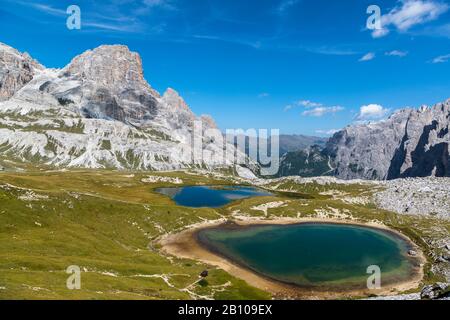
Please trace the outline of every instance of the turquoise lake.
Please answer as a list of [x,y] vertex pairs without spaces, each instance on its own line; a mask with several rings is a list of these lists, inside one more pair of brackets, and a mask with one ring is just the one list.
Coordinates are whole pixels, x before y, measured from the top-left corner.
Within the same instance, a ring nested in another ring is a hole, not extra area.
[[256,225],[248,226],[226,225],[202,230],[197,233],[197,238],[201,245],[218,254],[238,264],[264,276],[282,282],[299,286],[326,287],[342,286],[349,287],[365,287],[368,276],[367,269],[369,265],[378,265],[381,269],[382,283],[394,282],[408,279],[414,271],[413,262],[405,255],[410,246],[405,240],[390,232],[371,228],[351,225],[319,223],[306,223],[290,225]]
[[205,207],[217,208],[228,204],[233,201],[241,199],[259,196],[269,196],[274,194],[255,187],[239,186],[186,186],[188,187],[172,188],[159,188],[155,191],[168,196],[178,205],[189,207],[196,207],[194,208]]

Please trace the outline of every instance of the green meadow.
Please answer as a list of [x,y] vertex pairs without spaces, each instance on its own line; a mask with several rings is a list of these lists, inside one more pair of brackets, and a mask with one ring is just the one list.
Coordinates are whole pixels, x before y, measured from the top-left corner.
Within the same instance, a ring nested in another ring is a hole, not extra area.
[[[271,299],[269,294],[253,287],[219,269],[194,261],[180,259],[162,254],[157,239],[166,234],[180,231],[195,223],[222,218],[231,219],[237,216],[253,216],[268,219],[279,217],[319,217],[324,211],[344,215],[344,219],[351,218],[361,222],[376,220],[403,233],[421,247],[428,259],[425,269],[424,284],[443,279],[442,275],[432,271],[433,257],[439,254],[439,248],[434,248],[432,243],[444,238],[450,232],[450,223],[432,218],[401,215],[377,209],[372,203],[350,203],[331,195],[330,191],[338,190],[349,197],[368,198],[377,190],[369,185],[340,185],[296,184],[291,181],[271,183],[263,187],[280,191],[271,196],[252,198],[237,201],[219,209],[179,207],[168,198],[154,191],[156,188],[176,186],[169,182],[146,183],[141,180],[149,176],[183,179],[181,185],[225,185],[243,183],[232,175],[219,175],[194,172],[175,172],[165,173],[104,171],[100,170],[42,171],[0,172],[0,299]],[[71,264],[81,267],[81,290],[67,290],[66,281],[69,276],[65,271]],[[268,209],[267,214],[255,207],[273,201],[283,201],[285,206]],[[203,281],[199,274],[208,269],[208,275]]]

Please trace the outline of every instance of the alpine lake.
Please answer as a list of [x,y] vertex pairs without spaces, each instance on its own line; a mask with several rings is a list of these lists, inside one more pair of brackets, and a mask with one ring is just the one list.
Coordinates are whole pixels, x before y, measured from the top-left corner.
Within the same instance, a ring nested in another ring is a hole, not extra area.
[[[374,268],[380,268],[383,283],[393,283],[405,281],[414,273],[417,264],[406,254],[411,248],[409,241],[396,233],[386,230],[361,225],[320,222],[285,224],[258,224],[240,225],[231,222],[198,230],[194,235],[198,244],[209,251],[265,278],[281,283],[298,287],[329,290],[354,289],[367,287],[367,280]],[[239,186],[190,186],[177,188],[162,188],[155,190],[168,196],[178,205],[197,208],[202,207],[219,208],[237,200],[252,197],[273,195],[272,193],[255,187]]]

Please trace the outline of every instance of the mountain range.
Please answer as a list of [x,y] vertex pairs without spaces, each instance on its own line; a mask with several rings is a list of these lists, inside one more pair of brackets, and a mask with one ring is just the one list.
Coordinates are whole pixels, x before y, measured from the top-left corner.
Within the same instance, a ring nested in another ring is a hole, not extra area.
[[[177,92],[169,88],[161,96],[145,79],[140,56],[121,45],[106,45],[87,51],[73,59],[68,65],[61,69],[46,68],[26,53],[22,53],[0,42],[0,167],[12,161],[42,164],[59,168],[103,168],[149,170],[171,170],[195,167],[210,169],[233,167],[235,147],[204,136],[205,130],[218,128],[210,116],[196,116]],[[408,108],[397,111],[386,120],[370,123],[351,125],[337,132],[329,139],[296,135],[280,135],[281,162],[278,176],[294,175],[307,176],[331,175],[344,179],[362,178],[382,180],[409,177],[436,176],[450,176],[450,159],[449,152],[450,100],[431,107]],[[195,139],[201,141],[202,158],[193,161],[188,151]],[[201,123],[200,131],[194,129],[195,123]],[[232,148],[233,153],[224,153],[224,148]],[[224,154],[225,159],[217,159],[216,154]]]

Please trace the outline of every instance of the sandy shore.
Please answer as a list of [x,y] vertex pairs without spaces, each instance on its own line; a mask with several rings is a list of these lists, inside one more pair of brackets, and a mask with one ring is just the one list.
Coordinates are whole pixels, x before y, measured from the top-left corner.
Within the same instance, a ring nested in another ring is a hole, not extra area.
[[369,227],[388,231],[404,239],[417,253],[416,259],[417,263],[420,267],[415,268],[414,273],[409,280],[401,282],[384,285],[378,290],[361,289],[336,292],[305,288],[280,282],[266,277],[252,271],[206,249],[198,242],[196,234],[200,229],[215,227],[222,225],[225,221],[224,219],[212,221],[194,225],[179,233],[166,235],[159,240],[164,253],[181,258],[185,258],[200,261],[207,264],[221,268],[232,275],[245,281],[252,286],[271,293],[275,298],[284,299],[329,299],[359,297],[366,297],[370,295],[394,295],[412,289],[417,289],[423,277],[423,265],[426,260],[421,250],[409,239],[398,231],[390,229],[383,225],[375,222],[367,223],[362,223],[350,220],[334,219],[302,218],[298,219],[290,218],[282,218],[271,220],[264,220],[260,218],[247,218],[244,220],[237,220],[233,221],[238,225],[245,226],[266,224],[277,225],[281,225],[305,223],[324,223],[347,224]]

